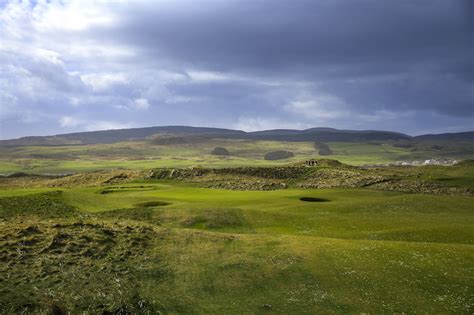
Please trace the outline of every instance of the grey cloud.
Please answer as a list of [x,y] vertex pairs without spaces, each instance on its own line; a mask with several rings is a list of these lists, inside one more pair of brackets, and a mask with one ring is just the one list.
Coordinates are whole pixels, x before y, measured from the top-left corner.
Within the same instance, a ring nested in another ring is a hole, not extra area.
[[[134,42],[159,56],[163,53],[191,64],[222,71],[247,69],[253,72],[259,69],[278,67],[282,69],[303,66],[352,65],[376,64],[380,62],[401,66],[409,62],[427,62],[436,58],[461,56],[466,58],[469,45],[469,18],[464,11],[467,4],[462,1],[395,1],[382,3],[378,1],[276,1],[206,1],[202,3],[190,2],[181,10],[163,7],[130,8],[134,14],[128,14],[120,30],[126,41]],[[371,73],[370,66],[359,69],[354,70]]]
[[[173,7],[134,7],[119,29],[123,40],[138,45],[149,58],[162,58],[184,67],[191,66],[218,71],[292,79],[301,79],[318,83],[362,109],[372,110],[382,105],[391,110],[402,109],[432,110],[449,115],[465,115],[472,112],[472,75],[473,71],[472,30],[469,1],[395,1],[391,2],[367,1],[231,1],[227,2],[207,1],[204,6],[189,2],[185,9],[179,10]],[[348,80],[364,82],[359,84],[347,84]],[[213,94],[221,93],[219,84]]]
[[[5,46],[0,43],[1,133],[2,138],[29,133],[58,133],[74,130],[60,125],[62,117],[72,117],[78,121],[96,120],[95,126],[107,126],[110,120],[115,124],[141,126],[165,124],[182,124],[254,128],[273,126],[327,126],[339,128],[386,129],[417,133],[437,127],[440,131],[473,129],[473,110],[474,54],[472,42],[474,13],[472,1],[417,0],[413,1],[273,0],[211,0],[199,1],[183,0],[179,1],[116,3],[76,2],[77,8],[92,7],[93,18],[110,19],[110,23],[98,23],[94,20],[74,28],[61,26],[67,20],[51,21],[51,16],[41,16],[34,3],[22,7],[23,14],[12,15],[7,7],[18,5],[12,2],[0,7],[0,29],[5,35]],[[49,6],[70,11],[67,3],[42,4],[46,13]],[[291,106],[295,104],[313,104],[302,111]],[[47,128],[29,118],[33,116],[41,117]],[[134,106],[137,99],[142,99],[148,106]],[[87,16],[77,20],[87,22]]]

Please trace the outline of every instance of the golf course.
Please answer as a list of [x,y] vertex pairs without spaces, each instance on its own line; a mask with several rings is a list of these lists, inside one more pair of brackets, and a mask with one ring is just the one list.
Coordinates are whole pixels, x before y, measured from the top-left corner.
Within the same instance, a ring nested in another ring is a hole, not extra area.
[[[315,160],[320,166],[310,167],[294,164],[276,166],[215,169],[199,168],[139,170],[116,169],[56,177],[20,174],[4,177],[0,183],[1,256],[0,311],[4,313],[38,313],[149,314],[162,313],[243,314],[266,313],[296,314],[381,313],[435,313],[468,314],[472,312],[474,299],[474,226],[472,189],[474,181],[474,164],[467,161],[454,166],[397,167],[368,170],[326,160]],[[326,174],[331,174],[327,188],[307,188],[324,184],[316,179],[327,178]],[[401,182],[409,188],[400,189]]]
[[474,0],[199,0],[0,0],[0,315],[346,315],[474,315]]

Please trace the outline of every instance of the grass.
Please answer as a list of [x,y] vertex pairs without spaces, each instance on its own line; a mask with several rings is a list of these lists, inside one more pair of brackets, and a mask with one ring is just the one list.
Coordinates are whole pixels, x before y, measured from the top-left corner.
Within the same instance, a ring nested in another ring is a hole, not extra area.
[[[264,166],[279,165],[299,161],[310,158],[320,157],[312,142],[259,141],[255,140],[223,139],[208,139],[204,141],[192,144],[166,145],[155,145],[147,141],[136,141],[120,142],[112,144],[53,146],[30,146],[6,148],[0,148],[0,174],[7,174],[15,172],[42,173],[61,173],[80,172],[121,167],[133,169],[145,169],[161,167],[171,167],[175,168],[199,165],[206,167],[227,167],[249,165]],[[469,143],[454,144],[450,143],[443,144],[444,150],[434,150],[423,144],[413,148],[402,148],[394,146],[394,143],[356,143],[332,142],[328,144],[334,154],[328,157],[348,164],[357,165],[380,163],[388,163],[401,160],[423,160],[428,158],[443,157],[459,159],[472,158],[474,147]],[[293,151],[295,157],[287,160],[267,161],[263,159],[265,154],[277,150]],[[226,147],[232,156],[226,157],[211,155],[211,151],[216,147]]]
[[[405,240],[409,241],[470,243],[474,241],[474,233],[468,231],[474,220],[472,216],[472,197],[456,197],[456,207],[452,203],[453,196],[431,196],[358,189],[329,189],[307,190],[290,189],[273,191],[236,191],[199,188],[171,182],[161,182],[156,185],[156,189],[150,190],[125,192],[114,194],[99,194],[97,188],[88,188],[64,190],[64,200],[84,212],[96,212],[112,210],[120,208],[134,208],[137,204],[147,202],[164,202],[170,204],[159,208],[160,217],[174,219],[167,224],[171,227],[179,227],[180,222],[187,220],[189,215],[195,215],[210,209],[239,209],[254,233],[307,235],[336,238]],[[328,201],[321,203],[312,203],[301,201],[300,197],[322,198]],[[241,227],[222,227],[222,232],[233,232]]]
[[[289,314],[319,313],[326,314],[353,313],[436,313],[471,314],[474,307],[474,222],[472,196],[413,194],[366,189],[288,189],[268,191],[244,191],[200,188],[195,184],[169,180],[148,180],[116,185],[76,188],[0,189],[0,275],[0,313],[42,312],[103,313],[235,313],[250,314],[271,312]],[[460,187],[470,187],[473,177],[471,163],[450,168],[436,167],[426,168],[422,175],[435,182],[445,177]]]
[[[129,311],[151,310],[169,313],[256,313],[270,311],[281,313],[404,312],[468,313],[472,303],[472,260],[474,253],[474,220],[472,216],[472,197],[420,195],[359,189],[341,189],[258,191],[235,191],[199,188],[172,181],[132,183],[113,188],[113,193],[101,194],[101,187],[64,189],[38,193],[29,189],[14,191],[16,196],[0,199],[0,211],[3,215],[2,234],[6,241],[10,278],[5,278],[0,287],[0,306],[24,310],[26,306],[97,312],[101,308],[112,312],[124,307]],[[325,198],[326,202],[303,202],[300,197]],[[19,261],[11,256],[19,248],[25,252]],[[53,266],[62,261],[64,265],[59,269]],[[14,195],[9,191],[2,191],[3,195]],[[54,221],[61,227],[51,227]],[[12,301],[12,292],[18,293]],[[40,234],[29,233],[38,229]],[[49,296],[48,304],[43,301]]]
[[410,154],[409,150],[402,148],[397,148],[390,144],[379,144],[377,145],[365,143],[353,143],[336,142],[332,143],[328,143],[333,153],[332,158],[348,164],[356,165],[369,164],[388,163],[409,158]]

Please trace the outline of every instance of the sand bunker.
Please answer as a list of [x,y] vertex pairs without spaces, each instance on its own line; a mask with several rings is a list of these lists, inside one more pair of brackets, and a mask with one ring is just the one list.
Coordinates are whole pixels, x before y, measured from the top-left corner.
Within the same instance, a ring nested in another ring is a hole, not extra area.
[[135,206],[138,207],[152,207],[163,206],[170,205],[170,203],[161,201],[146,201],[148,202],[144,202],[136,203]]

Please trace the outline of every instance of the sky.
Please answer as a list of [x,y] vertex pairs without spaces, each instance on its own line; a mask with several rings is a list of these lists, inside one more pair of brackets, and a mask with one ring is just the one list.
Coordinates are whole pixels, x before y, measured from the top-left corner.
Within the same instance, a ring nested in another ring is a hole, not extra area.
[[442,0],[234,0],[98,1],[76,0],[68,1],[0,1],[0,139],[86,131],[167,125],[212,126],[250,131],[281,128],[300,129],[315,127],[331,127],[341,129],[371,129],[399,131],[413,135],[474,130],[474,1]]

